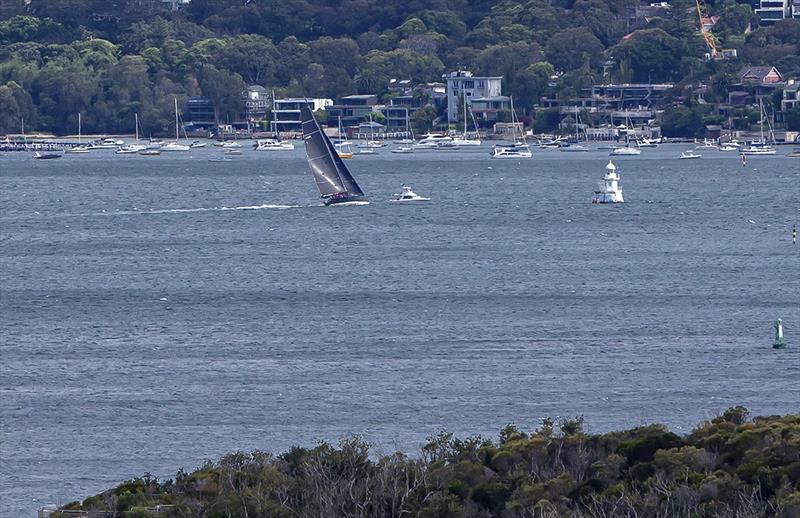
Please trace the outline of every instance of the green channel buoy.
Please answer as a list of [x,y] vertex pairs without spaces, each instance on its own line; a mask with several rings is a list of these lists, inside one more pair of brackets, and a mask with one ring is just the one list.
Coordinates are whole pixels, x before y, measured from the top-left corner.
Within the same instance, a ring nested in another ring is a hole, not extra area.
[[778,318],[774,323],[775,331],[775,340],[773,344],[773,349],[782,349],[786,347],[785,339],[783,332],[783,326],[782,319]]

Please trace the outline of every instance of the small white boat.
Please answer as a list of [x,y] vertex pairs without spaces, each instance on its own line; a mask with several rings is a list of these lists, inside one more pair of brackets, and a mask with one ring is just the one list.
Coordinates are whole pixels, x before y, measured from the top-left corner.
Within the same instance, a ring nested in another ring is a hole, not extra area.
[[490,158],[496,159],[532,158],[532,154],[527,145],[514,144],[510,145],[495,145],[490,154]]
[[129,144],[118,147],[114,154],[136,154],[148,148],[144,145],[138,144]]
[[687,150],[689,151],[685,151],[681,152],[680,159],[698,159],[702,157],[702,155],[701,154],[697,154],[692,150]]
[[148,146],[148,148],[139,152],[140,155],[145,156],[156,156],[161,155],[161,149],[157,148],[149,148]]
[[226,141],[221,144],[222,149],[223,148],[228,149],[237,148],[241,148],[242,146],[239,142],[233,141]]
[[482,144],[480,139],[464,137],[457,137],[452,140],[453,145],[460,147],[464,147],[479,146]]
[[203,148],[207,146],[207,143],[196,140],[195,140],[190,144],[190,148],[194,149],[199,148]]
[[241,150],[237,149],[225,149],[223,153],[225,154],[223,155],[242,155],[243,153]]
[[404,184],[400,193],[396,193],[390,201],[395,202],[415,202],[430,201],[430,198],[421,196],[414,192],[409,186]]
[[358,154],[361,155],[376,155],[379,153],[373,148],[359,148],[358,150]]
[[730,144],[726,144],[719,147],[719,151],[726,152],[732,152],[739,151],[739,147]]
[[256,141],[256,144],[254,148],[255,151],[290,151],[294,149],[294,145],[290,142],[286,142],[273,139],[261,139]]
[[589,148],[585,146],[578,144],[570,144],[559,148],[559,151],[564,152],[588,152]]
[[658,147],[659,143],[653,140],[647,139],[648,138],[643,138],[642,140],[638,142],[638,147],[645,148],[654,148]]
[[358,143],[357,147],[360,149],[376,149],[381,148],[386,146],[385,142],[373,140],[368,140],[363,142]]
[[609,156],[632,156],[641,154],[641,150],[637,148],[633,147],[620,147],[612,150],[609,154]]
[[64,152],[70,154],[82,154],[89,153],[91,150],[88,146],[84,145],[79,145],[71,148],[66,149]]
[[795,149],[790,152],[786,154],[786,157],[795,158],[800,158],[800,149]]
[[603,180],[599,182],[592,199],[592,204],[619,203],[624,203],[624,200],[621,188],[619,186],[620,177],[616,172],[616,166],[609,160]]
[[407,154],[414,153],[414,151],[413,147],[405,146],[401,146],[391,150],[391,153],[402,154]]
[[161,146],[160,150],[165,152],[182,151],[190,151],[190,146],[182,144],[176,141],[177,142],[170,142]]

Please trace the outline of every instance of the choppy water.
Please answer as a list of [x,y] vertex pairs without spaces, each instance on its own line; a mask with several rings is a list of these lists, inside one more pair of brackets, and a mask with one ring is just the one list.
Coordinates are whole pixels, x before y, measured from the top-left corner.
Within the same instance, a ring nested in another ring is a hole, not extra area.
[[[367,207],[321,208],[301,150],[288,153],[248,153],[231,163],[208,163],[215,150],[151,157],[116,157],[110,152],[38,162],[20,154],[0,157],[0,260],[2,287],[0,334],[0,515],[32,515],[40,505],[82,498],[146,471],[165,477],[234,449],[278,451],[359,432],[386,450],[414,451],[428,435],[444,428],[462,434],[494,435],[509,421],[533,429],[542,417],[584,415],[592,432],[659,421],[679,432],[735,403],[761,414],[799,411],[800,387],[800,245],[791,245],[791,227],[800,217],[800,160],[781,157],[752,157],[743,168],[737,156],[719,153],[693,161],[675,160],[682,147],[668,146],[617,160],[627,203],[622,206],[591,205],[591,191],[604,172],[606,152],[575,154],[541,151],[528,161],[491,161],[486,149],[432,154],[362,156],[348,164],[373,202]],[[434,201],[406,207],[386,201],[405,181]],[[772,351],[772,320],[784,317],[790,349]]]

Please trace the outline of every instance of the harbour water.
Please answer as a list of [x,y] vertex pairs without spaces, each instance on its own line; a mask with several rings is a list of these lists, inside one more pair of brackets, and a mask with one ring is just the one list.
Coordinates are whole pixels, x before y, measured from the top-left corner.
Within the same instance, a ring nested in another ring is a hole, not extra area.
[[[800,219],[800,161],[779,156],[750,157],[744,167],[737,155],[707,151],[701,160],[677,160],[683,146],[666,146],[616,160],[626,204],[592,205],[592,192],[608,161],[607,152],[569,153],[536,150],[531,160],[489,160],[488,149],[359,157],[347,163],[373,203],[364,207],[322,208],[300,146],[293,152],[247,152],[228,163],[208,163],[219,151],[210,148],[154,157],[115,157],[112,150],[42,162],[18,153],[0,158],[0,516],[33,516],[39,506],[83,498],[147,471],[164,478],[231,450],[280,450],[360,433],[383,451],[414,451],[437,430],[493,436],[508,422],[532,430],[544,416],[584,416],[591,432],[662,422],[679,433],[737,403],[758,415],[799,411],[800,389],[800,245],[791,245],[791,226]],[[406,205],[387,202],[404,182],[433,201]],[[772,350],[774,319],[784,319],[788,349]]]

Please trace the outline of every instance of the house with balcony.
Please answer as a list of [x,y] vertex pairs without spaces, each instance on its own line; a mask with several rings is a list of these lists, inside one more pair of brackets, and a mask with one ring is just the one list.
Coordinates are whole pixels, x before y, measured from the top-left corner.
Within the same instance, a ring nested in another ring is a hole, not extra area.
[[758,18],[760,26],[769,26],[773,25],[779,21],[788,18],[792,16],[793,0],[760,0],[760,7],[753,11]]
[[216,126],[216,113],[214,104],[211,98],[196,96],[188,98],[182,112],[182,116],[184,121],[184,129],[188,135],[203,136],[211,131]]
[[512,108],[509,96],[493,96],[491,97],[476,97],[472,99],[470,108],[477,121],[480,125],[492,124],[498,121],[500,112],[508,112]]
[[266,119],[268,110],[271,106],[271,95],[269,91],[260,85],[251,85],[243,92],[244,110],[243,117],[245,121],[252,122],[258,122]]
[[794,79],[791,79],[787,81],[783,90],[783,94],[781,102],[781,111],[786,112],[800,106],[800,82]]
[[326,108],[331,124],[335,124],[340,119],[343,128],[352,128],[356,127],[367,118],[370,113],[379,111],[384,107],[379,104],[377,95],[373,94],[349,95],[338,99],[336,103]]
[[479,98],[484,99],[489,98],[493,98],[502,96],[502,76],[473,76],[471,72],[462,70],[443,75],[446,82],[447,110],[447,118],[448,122],[459,120],[460,116],[459,110],[462,97],[469,107],[471,107],[473,100]]
[[303,104],[307,104],[312,111],[317,111],[321,109],[326,109],[334,103],[331,99],[318,98],[314,99],[297,98],[273,99],[272,119],[270,122],[270,130],[277,133],[290,132],[302,132],[302,122],[300,114],[301,108]]

